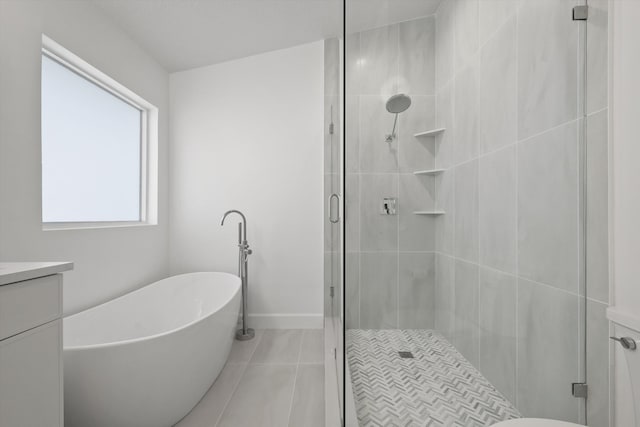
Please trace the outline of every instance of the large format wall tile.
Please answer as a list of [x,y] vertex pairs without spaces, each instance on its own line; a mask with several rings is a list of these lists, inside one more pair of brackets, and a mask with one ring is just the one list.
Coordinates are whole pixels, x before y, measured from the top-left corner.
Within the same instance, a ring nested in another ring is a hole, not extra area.
[[354,252],[360,250],[360,176],[357,174],[353,174],[347,173],[345,181],[345,203],[344,210],[345,220],[349,222],[345,230],[346,248],[346,252]]
[[360,99],[359,95],[347,94],[346,97],[346,107],[345,128],[346,132],[345,155],[345,168],[347,173],[352,173],[359,172],[360,155],[359,152],[359,130],[360,126],[359,121],[359,107]]
[[520,275],[538,282],[544,283],[576,293],[578,292],[578,216],[577,147],[577,122],[573,122],[518,144],[518,258]]
[[436,97],[436,128],[445,128],[445,131],[436,137],[435,146],[435,150],[436,156],[435,161],[436,167],[443,168],[448,168],[455,164],[454,154],[455,140],[454,111],[454,82],[452,81],[439,90]]
[[346,49],[345,53],[346,57],[345,61],[346,69],[346,76],[345,77],[346,83],[345,87],[347,94],[352,94],[357,95],[361,93],[361,83],[363,62],[360,52],[360,33],[351,33],[346,38]]
[[398,172],[398,138],[394,139],[390,142],[385,142],[385,136],[391,133],[393,128],[394,116],[387,111],[385,107],[386,100],[378,96],[360,96],[359,115],[359,139],[360,171],[365,173]]
[[435,94],[435,20],[433,16],[399,23],[399,68],[398,91],[403,93],[429,95]]
[[435,204],[434,199],[435,190],[433,177],[427,176],[417,176],[413,174],[399,174],[399,251],[433,251],[435,248],[435,218],[423,215],[415,215],[414,212],[419,211],[433,209]]
[[397,76],[398,58],[398,25],[391,25],[367,31],[360,33],[360,71],[358,76],[360,81],[360,90],[362,94],[388,96],[397,92],[398,82]]
[[480,158],[479,163],[479,253],[480,263],[506,272],[515,273],[516,267],[517,230],[516,213],[516,146],[512,146]]
[[604,110],[587,118],[587,196],[587,238],[586,242],[587,264],[587,293],[588,297],[604,302],[609,302],[608,237],[608,153],[607,134],[608,110]]
[[474,62],[456,75],[455,82],[454,115],[455,127],[455,138],[454,155],[455,163],[463,162],[477,157],[478,153],[478,72],[477,61]]
[[435,329],[451,342],[453,342],[454,326],[454,297],[455,259],[444,254],[436,253],[436,273],[434,323]]
[[401,253],[399,255],[399,325],[399,329],[434,329],[435,269],[435,255],[431,253]]
[[397,253],[361,253],[360,308],[360,329],[397,329],[397,305],[398,257]]
[[[411,172],[433,168],[435,164],[434,151],[435,144],[432,138],[417,138],[413,135],[417,133],[435,128],[435,96],[411,96],[412,102],[410,108],[398,116],[398,146],[399,152],[398,159],[400,172]],[[386,132],[391,132],[391,128]]]
[[454,209],[455,221],[455,254],[459,258],[474,262],[478,261],[479,244],[478,227],[478,160],[474,160],[456,167],[455,172],[455,205]]
[[455,169],[449,169],[436,178],[437,197],[436,200],[436,209],[444,211],[446,213],[435,218],[435,230],[436,250],[446,254],[453,255],[455,251],[455,179]]
[[355,329],[360,327],[359,321],[360,313],[360,254],[356,252],[357,253],[345,253],[345,259],[346,263],[345,268],[345,321],[347,329]]
[[477,265],[465,262],[460,260],[455,260],[455,288],[454,293],[455,297],[454,308],[455,315],[454,320],[454,345],[469,362],[474,366],[478,366],[479,353],[478,292],[479,282],[479,273]]
[[572,383],[582,381],[579,369],[580,352],[579,339],[579,309],[580,297],[551,287],[519,279],[518,302],[518,407],[524,416],[556,419],[571,422],[578,422],[580,401],[572,396],[570,392]]
[[436,88],[441,88],[454,77],[454,63],[455,53],[454,42],[455,20],[455,4],[456,0],[444,0],[437,9],[436,20]]
[[589,394],[587,400],[587,419],[590,427],[609,427],[609,416],[610,412],[609,401],[609,354],[610,344],[609,323],[606,317],[606,311],[607,305],[588,300],[587,305],[587,322],[586,326],[587,334],[587,379],[589,386]]
[[474,56],[478,49],[478,4],[479,0],[456,0],[455,4],[456,10],[455,38],[456,66],[457,70],[462,69],[470,59]]
[[479,41],[481,45],[485,43],[507,20],[514,16],[521,3],[521,0],[479,0]]
[[398,249],[398,216],[381,214],[382,203],[384,198],[398,198],[398,175],[392,174],[361,174],[360,179],[360,231],[360,250],[365,251],[393,251]]
[[512,403],[516,403],[516,299],[517,281],[515,277],[493,270],[480,268],[479,305],[480,347],[479,367],[484,376]]
[[516,31],[516,19],[512,18],[482,47],[480,58],[479,101],[479,137],[480,153],[486,153],[517,141],[517,114]]
[[607,107],[608,101],[608,62],[606,59],[608,56],[608,0],[589,0],[589,18],[587,24],[587,113],[593,113]]
[[571,0],[537,0],[525,1],[518,14],[518,107],[519,139],[523,139],[577,118],[578,89],[577,66],[579,25],[571,20],[571,7],[578,2]]

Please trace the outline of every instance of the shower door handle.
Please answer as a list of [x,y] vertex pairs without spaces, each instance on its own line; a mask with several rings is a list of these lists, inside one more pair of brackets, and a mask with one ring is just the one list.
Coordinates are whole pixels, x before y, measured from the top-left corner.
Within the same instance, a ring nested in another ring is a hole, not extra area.
[[[329,221],[334,224],[339,222],[340,220],[340,210],[339,212],[340,204],[340,197],[335,193],[334,193],[330,196],[329,201],[329,211],[328,213]],[[337,208],[333,209],[334,203],[335,201],[336,207]],[[334,210],[336,214],[335,219],[333,214],[333,212],[334,214]]]

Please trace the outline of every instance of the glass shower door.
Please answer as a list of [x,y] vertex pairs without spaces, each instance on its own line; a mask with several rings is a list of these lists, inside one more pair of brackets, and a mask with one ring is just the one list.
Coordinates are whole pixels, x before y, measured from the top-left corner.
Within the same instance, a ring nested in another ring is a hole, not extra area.
[[[345,273],[347,352],[358,414],[363,425],[378,418],[420,424],[443,413],[449,414],[443,425],[482,418],[490,424],[514,417],[536,417],[586,423],[588,404],[582,385],[591,378],[603,382],[601,375],[589,375],[587,316],[603,317],[603,307],[585,298],[590,276],[595,283],[607,282],[600,268],[602,234],[594,243],[593,234],[606,228],[597,204],[591,205],[593,181],[601,183],[602,166],[592,148],[586,137],[607,127],[585,91],[606,83],[606,71],[587,80],[587,70],[602,69],[601,44],[587,45],[587,25],[606,35],[606,1],[590,1],[589,21],[579,20],[584,0],[445,0],[438,2],[392,2],[372,13],[366,1],[348,0],[346,20],[346,232]],[[412,104],[397,115],[387,102],[398,94],[408,95]],[[435,399],[434,390],[446,390],[448,394]],[[598,383],[596,394],[606,393]],[[450,362],[461,370],[449,370]]]
[[342,299],[343,292],[342,253],[343,214],[342,209],[342,169],[341,94],[341,52],[339,38],[325,40],[325,85],[324,162],[325,166],[324,177],[325,217],[324,225],[325,235],[325,343],[329,363],[325,364],[325,387],[332,393],[326,393],[328,405],[332,405],[337,418],[341,419],[343,403],[343,362],[344,358],[343,345]]

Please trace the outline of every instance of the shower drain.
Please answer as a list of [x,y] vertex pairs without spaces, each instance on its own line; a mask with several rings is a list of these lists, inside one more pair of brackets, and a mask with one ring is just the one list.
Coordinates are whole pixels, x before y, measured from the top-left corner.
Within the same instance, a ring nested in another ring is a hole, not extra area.
[[399,351],[398,353],[401,359],[402,358],[414,358],[412,352],[408,351]]

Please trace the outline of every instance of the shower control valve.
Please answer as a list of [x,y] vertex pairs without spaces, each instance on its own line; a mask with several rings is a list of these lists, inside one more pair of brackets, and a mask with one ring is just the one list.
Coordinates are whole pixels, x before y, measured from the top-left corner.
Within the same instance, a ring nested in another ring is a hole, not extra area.
[[382,199],[382,204],[380,213],[383,215],[396,215],[396,211],[397,199],[392,197],[387,197]]

